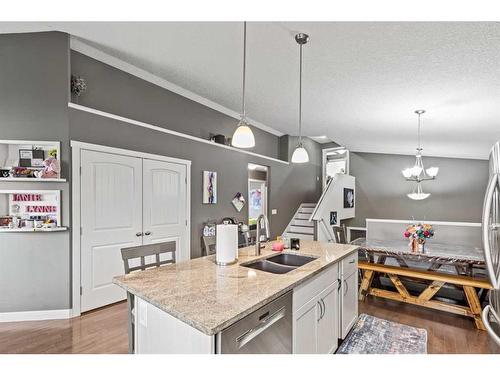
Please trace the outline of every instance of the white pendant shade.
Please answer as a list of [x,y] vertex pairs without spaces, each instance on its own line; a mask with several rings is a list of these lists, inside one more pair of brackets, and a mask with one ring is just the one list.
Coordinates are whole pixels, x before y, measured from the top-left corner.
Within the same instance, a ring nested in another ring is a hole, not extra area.
[[427,169],[426,172],[430,177],[436,177],[438,173],[439,169],[438,167],[431,167]]
[[307,150],[301,145],[298,145],[296,149],[294,151],[291,159],[292,163],[305,163],[309,162],[309,158]]
[[402,169],[402,173],[405,178],[410,178],[412,175],[412,170],[413,172],[412,168],[407,168],[403,170]]
[[243,148],[253,148],[255,145],[255,138],[253,133],[251,129],[246,122],[240,120],[240,122],[233,135],[231,143],[232,147]]
[[411,193],[406,195],[413,200],[423,200],[427,198],[432,194],[428,193]]

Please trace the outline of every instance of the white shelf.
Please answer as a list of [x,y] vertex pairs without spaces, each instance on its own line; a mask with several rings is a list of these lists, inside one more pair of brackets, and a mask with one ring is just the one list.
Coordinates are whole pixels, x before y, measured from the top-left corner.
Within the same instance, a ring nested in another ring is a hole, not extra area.
[[53,228],[16,228],[12,229],[8,228],[0,228],[0,233],[5,232],[22,232],[26,233],[43,232],[59,232],[68,230],[68,228],[66,227],[57,227]]
[[4,178],[0,177],[0,182],[4,181],[13,182],[11,181],[24,182],[67,182],[67,179],[63,178],[37,178],[21,177],[15,178],[17,177],[8,177]]

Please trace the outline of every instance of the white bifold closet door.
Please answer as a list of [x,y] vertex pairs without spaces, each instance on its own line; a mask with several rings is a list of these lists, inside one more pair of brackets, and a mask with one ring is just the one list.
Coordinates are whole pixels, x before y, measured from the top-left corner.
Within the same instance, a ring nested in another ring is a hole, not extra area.
[[95,151],[81,150],[81,279],[81,312],[87,311],[125,299],[126,295],[122,289],[112,283],[112,277],[125,273],[120,250],[127,247],[166,241],[175,241],[177,245],[177,260],[189,259],[190,252],[187,246],[187,198],[186,183],[187,169],[185,165]]
[[100,152],[82,150],[81,159],[81,282],[82,289],[81,302],[81,312],[86,311],[125,299],[126,295],[122,289],[112,283],[113,276],[124,274],[124,269],[120,249],[126,247],[142,245],[142,159]]
[[172,241],[176,242],[176,253],[177,261],[189,259],[189,253],[182,250],[187,248],[187,237],[186,233],[187,223],[186,200],[187,196],[186,187],[186,166],[184,165],[154,160],[143,159],[143,220],[144,234],[143,243],[148,244],[160,242]]

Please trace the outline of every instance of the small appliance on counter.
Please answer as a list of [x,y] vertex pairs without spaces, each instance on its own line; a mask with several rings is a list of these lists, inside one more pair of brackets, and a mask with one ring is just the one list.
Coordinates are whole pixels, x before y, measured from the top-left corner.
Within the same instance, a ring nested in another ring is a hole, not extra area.
[[238,249],[238,226],[234,224],[220,224],[216,226],[216,264],[221,266],[228,265],[236,263],[237,259]]
[[293,250],[300,250],[300,239],[298,238],[290,238],[290,249]]

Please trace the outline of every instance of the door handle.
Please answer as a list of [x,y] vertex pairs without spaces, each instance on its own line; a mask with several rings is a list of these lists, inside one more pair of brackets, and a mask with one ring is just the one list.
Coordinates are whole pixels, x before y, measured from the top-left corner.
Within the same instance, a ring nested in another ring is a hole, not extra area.
[[138,237],[142,236],[144,234],[141,232],[137,232],[135,235]]
[[497,274],[492,263],[492,258],[490,242],[490,234],[489,232],[491,227],[489,218],[492,205],[494,191],[498,183],[499,178],[499,174],[495,172],[491,177],[487,187],[485,199],[483,208],[482,225],[482,238],[484,255],[485,259],[486,267],[488,271],[489,277],[494,289],[498,289],[500,285]]
[[349,264],[354,264],[356,260],[354,259],[350,261],[349,260]]
[[323,313],[321,317],[321,319],[323,318],[326,312],[326,307],[325,303],[323,299],[321,299],[321,302],[323,306]]
[[348,283],[346,282],[344,282],[345,287],[344,290],[344,296],[346,296],[348,291]]
[[320,315],[318,319],[317,320],[318,322],[322,319],[323,315],[323,307],[321,303],[321,300],[317,301],[318,306],[319,304],[320,311]]
[[148,236],[152,234],[152,232],[148,231],[147,231],[143,234],[146,236]]

